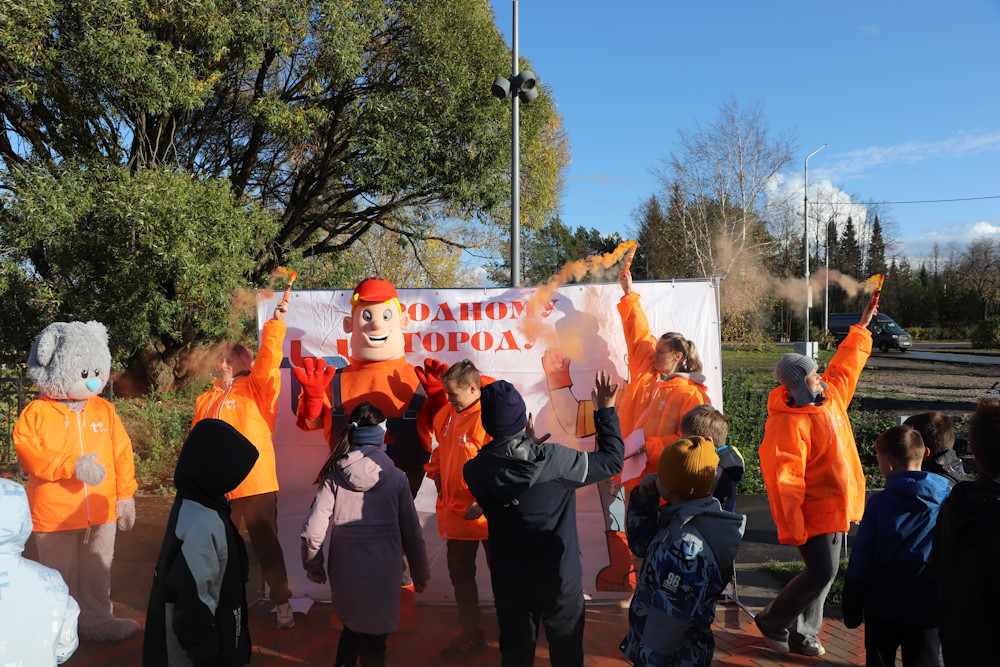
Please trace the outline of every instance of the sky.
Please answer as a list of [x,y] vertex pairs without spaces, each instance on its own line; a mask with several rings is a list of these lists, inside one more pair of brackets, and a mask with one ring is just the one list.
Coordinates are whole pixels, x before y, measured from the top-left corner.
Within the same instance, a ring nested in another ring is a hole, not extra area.
[[[804,160],[814,149],[828,145],[809,160],[810,219],[825,200],[897,202],[994,197],[972,201],[885,205],[882,220],[899,241],[894,252],[913,258],[928,255],[934,243],[962,247],[978,235],[1000,232],[1000,13],[1000,0],[814,2],[810,1],[632,0],[613,2],[586,0],[519,0],[519,51],[554,97],[568,133],[572,155],[560,214],[565,224],[618,232],[633,229],[632,211],[659,188],[655,170],[677,149],[678,133],[713,122],[723,101],[732,95],[742,107],[760,103],[771,134],[791,133],[797,146],[791,166],[780,178],[780,188],[797,188],[801,200]],[[511,45],[513,4],[510,0],[491,0],[498,26]]]

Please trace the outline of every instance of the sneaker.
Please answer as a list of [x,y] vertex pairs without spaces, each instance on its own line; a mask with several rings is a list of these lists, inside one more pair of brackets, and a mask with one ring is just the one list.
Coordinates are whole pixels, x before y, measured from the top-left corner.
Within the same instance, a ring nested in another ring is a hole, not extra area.
[[287,629],[292,627],[295,625],[294,614],[291,606],[289,602],[279,604],[276,606],[277,624],[277,629]]
[[791,652],[802,655],[816,657],[824,655],[827,652],[818,639],[807,639],[801,644],[794,645],[790,647]]
[[768,634],[760,625],[756,618],[755,623],[761,632],[765,645],[776,654],[783,655],[788,655],[791,651],[789,644],[786,640],[780,640],[770,636]]
[[443,659],[450,661],[460,661],[465,659],[470,656],[482,653],[486,651],[488,647],[481,631],[471,637],[464,634],[457,638],[440,652]]

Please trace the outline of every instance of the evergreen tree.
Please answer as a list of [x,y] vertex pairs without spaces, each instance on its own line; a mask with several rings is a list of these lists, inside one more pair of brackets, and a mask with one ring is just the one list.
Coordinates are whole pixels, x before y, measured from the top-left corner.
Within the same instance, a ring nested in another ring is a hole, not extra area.
[[862,268],[861,253],[860,246],[852,217],[849,216],[846,223],[844,230],[839,242],[839,255],[838,270],[847,275],[857,279],[861,278]]
[[886,270],[885,255],[885,244],[882,233],[882,227],[878,215],[876,215],[873,222],[865,269],[864,274],[868,276],[876,274],[884,274]]

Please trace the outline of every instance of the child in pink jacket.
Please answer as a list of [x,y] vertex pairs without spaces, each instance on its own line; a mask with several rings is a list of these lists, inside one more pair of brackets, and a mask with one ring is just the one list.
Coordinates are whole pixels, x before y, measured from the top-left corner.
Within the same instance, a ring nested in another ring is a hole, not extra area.
[[[360,657],[362,667],[384,666],[386,635],[396,629],[400,614],[400,582],[403,576],[403,554],[407,557],[416,593],[425,590],[430,573],[421,527],[405,474],[395,466],[383,449],[386,424],[384,414],[371,403],[363,402],[350,413],[350,423],[316,480],[320,488],[301,532],[303,565],[309,579],[317,583],[325,582],[329,573],[334,613],[344,626],[338,647],[336,666],[354,667]],[[329,559],[324,572],[322,544],[331,530]]]

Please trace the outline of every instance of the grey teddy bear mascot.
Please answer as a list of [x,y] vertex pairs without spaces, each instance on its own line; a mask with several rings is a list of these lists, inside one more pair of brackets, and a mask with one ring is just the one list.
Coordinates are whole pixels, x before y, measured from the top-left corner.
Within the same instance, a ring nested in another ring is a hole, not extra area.
[[21,467],[29,474],[27,491],[40,563],[59,571],[80,606],[79,637],[97,641],[120,641],[132,635],[139,627],[133,619],[117,619],[113,617],[110,588],[116,529],[131,530],[136,519],[133,495],[136,490],[132,444],[112,404],[98,396],[108,381],[111,361],[106,326],[93,322],[52,323],[37,336],[28,357],[28,372],[42,396],[28,404],[16,422],[13,438]]

